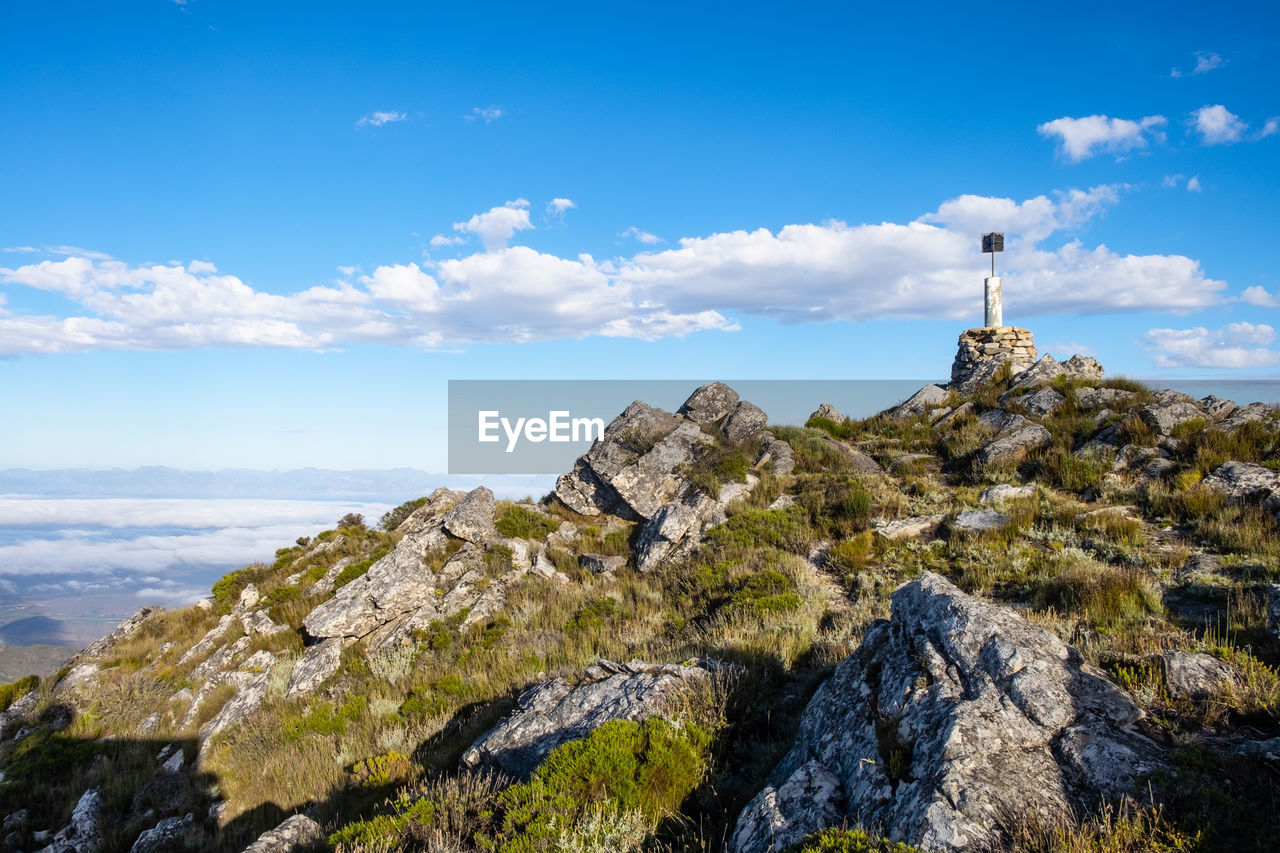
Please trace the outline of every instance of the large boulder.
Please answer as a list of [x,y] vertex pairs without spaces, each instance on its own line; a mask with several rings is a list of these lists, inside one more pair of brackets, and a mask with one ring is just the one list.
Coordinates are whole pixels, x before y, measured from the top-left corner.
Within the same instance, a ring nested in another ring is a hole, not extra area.
[[746,483],[725,483],[714,497],[692,487],[686,488],[676,499],[662,507],[641,529],[635,545],[635,565],[638,571],[648,572],[665,562],[688,554],[701,542],[703,533],[710,526],[722,523],[727,519],[726,508],[734,501],[746,497],[757,480],[750,475]]
[[994,438],[979,450],[975,457],[975,465],[980,472],[989,472],[998,465],[1018,462],[1031,450],[1050,444],[1053,436],[1046,428],[1020,415],[992,409],[979,418],[980,422],[996,431]]
[[838,425],[844,423],[848,418],[833,405],[828,402],[823,402],[819,406],[809,417],[806,422],[816,419],[821,419],[826,420]]
[[922,415],[931,409],[940,406],[949,396],[948,391],[941,386],[930,384],[923,387],[906,400],[889,411],[889,417],[896,419],[906,419]]
[[1020,374],[1010,387],[1012,389],[1027,389],[1050,382],[1056,378],[1065,376],[1069,379],[1094,380],[1101,378],[1104,372],[1102,365],[1094,358],[1075,354],[1065,362],[1059,362],[1050,355],[1046,353],[1036,364]]
[[723,382],[715,382],[697,388],[676,412],[701,425],[710,425],[719,421],[732,412],[739,402],[739,394]]
[[587,670],[586,680],[575,686],[559,678],[536,685],[521,695],[516,710],[474,743],[461,758],[462,767],[469,769],[496,769],[526,779],[556,746],[588,736],[591,731],[612,720],[641,720],[667,712],[672,706],[671,699],[708,675],[704,669],[673,664],[663,665],[633,661],[624,664],[603,661]]
[[1210,655],[1177,651],[1169,651],[1161,655],[1166,686],[1170,695],[1176,699],[1185,698],[1200,700],[1213,698],[1225,690],[1242,686],[1238,672],[1228,664]]
[[767,415],[762,409],[747,401],[740,401],[734,409],[725,419],[722,425],[722,431],[726,438],[734,442],[740,442],[747,441],[760,435],[767,423]]
[[1153,431],[1162,436],[1168,435],[1179,425],[1198,419],[1207,421],[1205,413],[1192,402],[1178,400],[1166,403],[1157,403],[1146,406],[1139,410],[1139,416]]
[[1085,663],[1077,650],[1008,609],[967,596],[939,575],[928,573],[894,592],[890,620],[873,623],[858,651],[843,662],[806,707],[794,746],[740,816],[729,848],[737,853],[778,851],[811,833],[846,822],[878,827],[887,837],[932,850],[979,850],[996,845],[1008,820],[1031,811],[1048,823],[1136,789],[1139,777],[1161,766],[1161,750],[1134,729],[1142,711],[1099,671]]
[[243,850],[242,853],[301,853],[325,848],[325,835],[320,825],[312,819],[304,815],[298,814],[290,817],[271,830],[265,833]]
[[1234,461],[1228,461],[1217,468],[1201,482],[1203,486],[1226,496],[1229,501],[1240,503],[1260,503],[1269,508],[1276,508],[1280,501],[1280,474],[1264,466],[1253,463]]
[[340,665],[343,640],[338,637],[331,637],[309,647],[301,658],[294,665],[286,690],[285,699],[291,699],[311,694],[327,679],[337,671]]
[[39,853],[96,853],[104,848],[105,840],[102,822],[103,818],[104,798],[100,789],[92,788],[84,793],[74,808],[69,824],[55,834],[50,844],[41,849]]
[[494,516],[496,505],[492,490],[482,486],[473,490],[441,517],[441,526],[449,534],[459,539],[476,543],[483,543],[495,538]]
[[1276,408],[1259,402],[1254,402],[1242,407],[1234,409],[1220,421],[1213,425],[1213,429],[1229,432],[1234,432],[1246,424],[1255,422],[1268,423],[1273,421],[1277,412]]

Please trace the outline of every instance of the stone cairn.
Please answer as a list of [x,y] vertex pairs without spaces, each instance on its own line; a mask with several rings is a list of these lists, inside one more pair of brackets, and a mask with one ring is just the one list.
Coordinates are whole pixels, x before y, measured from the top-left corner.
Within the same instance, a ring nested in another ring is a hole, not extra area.
[[960,334],[958,351],[952,367],[951,378],[953,386],[961,385],[983,362],[994,360],[1012,361],[1015,373],[1031,366],[1037,361],[1037,353],[1032,332],[1028,329],[1009,326],[972,328]]

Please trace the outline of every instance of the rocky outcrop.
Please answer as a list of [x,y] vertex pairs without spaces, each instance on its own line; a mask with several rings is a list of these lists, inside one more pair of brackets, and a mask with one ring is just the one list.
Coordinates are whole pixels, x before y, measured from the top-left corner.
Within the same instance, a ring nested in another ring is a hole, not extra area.
[[142,608],[129,618],[118,624],[116,628],[106,636],[91,644],[76,656],[76,660],[93,657],[100,657],[120,642],[134,635],[148,619],[164,612],[164,608],[160,606],[148,606]]
[[1166,403],[1159,403],[1146,406],[1139,410],[1139,416],[1153,431],[1162,436],[1169,435],[1177,426],[1196,419],[1207,420],[1205,413],[1198,408],[1194,403],[1187,401],[1173,401]]
[[474,743],[462,756],[462,766],[468,769],[494,768],[518,777],[527,777],[556,746],[583,737],[610,720],[641,720],[668,712],[674,696],[709,675],[704,669],[673,664],[662,665],[633,661],[623,664],[601,661],[586,671],[586,679],[577,686],[558,678],[532,687],[520,697],[516,710]]
[[731,413],[726,417],[721,426],[722,433],[730,442],[745,442],[757,436],[763,431],[768,419],[766,413],[758,407],[747,401],[740,401]]
[[739,395],[729,386],[721,382],[714,382],[697,389],[682,405],[676,412],[701,425],[712,425],[731,413],[740,401]]
[[327,679],[337,672],[340,664],[343,641],[340,637],[332,637],[310,646],[296,663],[291,673],[285,696],[287,700],[311,694]]
[[1260,422],[1264,423],[1273,422],[1277,412],[1276,408],[1259,402],[1255,402],[1233,410],[1217,423],[1213,425],[1213,429],[1229,432],[1234,432],[1248,423]]
[[1175,699],[1186,698],[1197,700],[1209,699],[1219,694],[1224,690],[1241,686],[1241,680],[1236,670],[1224,662],[1207,654],[1170,651],[1161,655],[1166,687],[1170,695]]
[[83,794],[73,811],[69,824],[55,834],[50,844],[40,850],[40,853],[96,853],[102,849],[105,841],[102,824],[104,800],[102,793],[98,788],[92,788]]
[[307,816],[298,814],[287,819],[273,829],[265,833],[241,852],[244,853],[303,853],[314,850],[323,849],[325,838],[324,832],[319,824]]
[[843,424],[848,418],[829,402],[823,402],[819,406],[807,419],[806,423],[815,419],[821,419],[826,420],[838,425]]
[[890,621],[873,623],[858,651],[839,666],[805,709],[796,743],[740,817],[729,849],[740,853],[780,850],[808,834],[845,821],[878,827],[887,837],[934,850],[980,850],[997,841],[1004,823],[1030,810],[1049,820],[1132,790],[1138,777],[1161,766],[1161,750],[1134,730],[1142,711],[1101,673],[1085,663],[1076,650],[1007,609],[967,596],[941,577],[928,573],[893,593]]
[[1217,468],[1201,482],[1204,487],[1224,495],[1231,501],[1239,503],[1260,503],[1272,509],[1279,508],[1280,500],[1280,474],[1259,464],[1234,461],[1228,461]]
[[483,543],[495,538],[494,516],[496,505],[492,490],[482,486],[473,490],[441,517],[441,527],[449,534],[459,539],[475,543]]
[[1102,366],[1096,359],[1076,354],[1066,361],[1060,363],[1050,355],[1046,354],[1030,368],[1019,375],[1010,387],[1011,390],[1028,389],[1050,382],[1059,377],[1065,377],[1069,379],[1092,380],[1100,379],[1105,372]]
[[678,498],[660,509],[641,529],[635,544],[635,564],[638,571],[648,572],[665,562],[687,555],[699,544],[707,528],[725,522],[727,505],[748,495],[757,480],[749,475],[746,483],[730,483],[722,486],[715,498],[695,488],[686,488]]
[[194,824],[193,815],[189,813],[182,818],[172,817],[161,820],[156,826],[141,833],[130,849],[130,853],[162,853],[184,849],[184,840]]
[[992,410],[980,416],[979,421],[996,431],[994,438],[978,451],[973,462],[979,471],[988,472],[997,465],[1015,463],[1021,460],[1029,451],[1051,443],[1052,436],[1046,428],[1022,416],[998,410]]
[[889,411],[889,417],[896,419],[905,419],[922,415],[931,409],[939,406],[949,397],[949,392],[941,386],[931,384],[923,387],[905,401]]

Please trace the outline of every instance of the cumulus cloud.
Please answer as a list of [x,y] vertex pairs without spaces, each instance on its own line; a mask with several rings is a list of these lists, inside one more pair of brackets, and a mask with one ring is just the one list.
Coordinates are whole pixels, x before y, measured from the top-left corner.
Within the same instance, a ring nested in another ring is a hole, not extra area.
[[618,236],[626,238],[629,237],[634,239],[643,244],[650,245],[654,245],[663,242],[661,238],[654,234],[642,230],[635,226],[631,226]]
[[1202,188],[1198,175],[1189,178],[1186,184],[1186,191],[1197,193],[1201,192]]
[[513,201],[509,201],[500,207],[495,207],[486,212],[474,215],[467,221],[454,223],[453,227],[456,231],[478,234],[486,250],[491,252],[505,247],[516,232],[533,228],[529,215],[529,202],[522,198]]
[[490,105],[486,107],[474,107],[470,114],[463,117],[468,121],[473,121],[480,120],[487,124],[496,120],[504,115],[504,111],[499,107],[495,105]]
[[1280,353],[1266,347],[1277,339],[1275,329],[1269,325],[1241,322],[1229,324],[1221,329],[1211,330],[1201,327],[1186,329],[1150,329],[1143,339],[1157,366],[1173,368],[1248,368],[1280,366]]
[[573,201],[567,198],[554,198],[547,206],[546,210],[549,215],[563,215],[567,210],[576,208],[577,206]]
[[1272,117],[1267,119],[1263,126],[1258,132],[1255,137],[1257,139],[1262,139],[1273,135],[1280,131],[1280,117]]
[[1277,296],[1270,293],[1260,286],[1252,286],[1245,289],[1240,296],[1241,300],[1247,304],[1259,307],[1270,307],[1268,308],[1280,307],[1280,301]]
[[[7,314],[0,314],[0,355],[112,349],[184,349],[202,347],[282,347],[324,349],[350,344],[451,348],[482,342],[519,342],[592,336],[625,336],[647,339],[738,327],[731,313],[795,322],[860,321],[886,317],[967,318],[980,311],[981,272],[986,261],[978,252],[977,235],[990,229],[1007,232],[1007,251],[999,258],[1010,315],[1107,313],[1134,310],[1184,312],[1218,303],[1226,283],[1208,278],[1195,260],[1180,255],[1130,255],[1066,238],[1119,201],[1124,185],[1108,185],[1021,200],[962,195],[909,222],[851,225],[837,221],[687,237],[660,251],[655,245],[629,257],[598,260],[587,254],[563,257],[509,242],[531,228],[528,200],[518,199],[453,224],[459,235],[477,234],[485,248],[453,259],[383,264],[366,275],[283,295],[259,291],[208,263],[132,266],[120,261],[73,257],[40,260],[14,268],[0,268],[0,281],[61,294],[80,306],[72,317],[37,316],[19,311],[12,291]],[[623,232],[644,242],[643,231]]]
[[1227,62],[1221,55],[1211,51],[1196,51],[1192,54],[1196,60],[1194,67],[1186,74],[1180,69],[1176,67],[1171,69],[1170,76],[1174,78],[1180,78],[1184,76],[1196,76],[1205,74],[1223,65]]
[[1191,114],[1190,120],[1192,128],[1201,135],[1202,144],[1207,145],[1232,144],[1240,141],[1249,126],[1221,104],[1203,106]]
[[386,124],[400,122],[406,120],[409,116],[404,112],[391,110],[389,111],[376,111],[369,113],[357,120],[356,127],[380,127]]
[[1037,127],[1038,134],[1047,138],[1058,137],[1060,156],[1074,164],[1104,151],[1119,156],[1133,150],[1146,147],[1149,136],[1157,141],[1163,141],[1163,134],[1157,130],[1167,124],[1167,119],[1160,115],[1147,116],[1137,121],[1110,117],[1098,114],[1078,118],[1062,117],[1042,124]]

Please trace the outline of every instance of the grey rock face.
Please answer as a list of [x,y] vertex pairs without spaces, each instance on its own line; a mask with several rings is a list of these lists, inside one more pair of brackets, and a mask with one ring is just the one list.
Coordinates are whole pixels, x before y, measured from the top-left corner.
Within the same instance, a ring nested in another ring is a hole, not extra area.
[[1139,412],[1141,419],[1153,430],[1160,435],[1169,435],[1176,426],[1197,419],[1207,419],[1204,412],[1191,402],[1175,401],[1167,403],[1160,403],[1143,407]]
[[980,387],[990,382],[1005,369],[1007,363],[1015,376],[1027,370],[1026,366],[1017,362],[1007,355],[1002,354],[980,362],[959,383],[953,382],[951,387],[958,392],[965,395],[973,394]]
[[763,431],[768,419],[766,413],[758,407],[747,401],[740,401],[731,413],[725,419],[722,425],[722,431],[727,439],[736,442],[741,442],[757,437]]
[[211,629],[179,659],[178,665],[181,666],[212,651],[217,645],[219,641],[232,627],[233,617],[229,615],[224,615],[220,619],[218,624]]
[[876,534],[892,541],[899,541],[934,533],[945,519],[945,514],[914,516],[908,518],[879,522],[873,525],[873,529]]
[[703,669],[678,665],[659,665],[635,661],[624,664],[602,661],[587,671],[588,680],[574,687],[562,679],[555,679],[530,688],[521,696],[516,710],[473,744],[462,757],[462,766],[469,769],[496,768],[519,777],[528,777],[554,748],[564,743],[584,737],[596,728],[611,720],[641,720],[657,715],[665,708],[670,697],[708,675]]
[[1267,422],[1274,418],[1276,412],[1276,408],[1257,402],[1235,409],[1212,428],[1228,432],[1234,432],[1247,423],[1254,422]]
[[495,538],[494,515],[496,506],[493,492],[486,487],[482,486],[471,491],[455,506],[444,514],[441,520],[442,527],[450,534],[459,539],[475,543],[483,543]]
[[270,671],[265,671],[242,686],[222,708],[215,717],[202,727],[199,734],[201,740],[205,741],[227,728],[238,724],[246,719],[260,707],[266,695],[269,684]]
[[1080,407],[1087,408],[1093,408],[1123,406],[1136,396],[1134,392],[1119,389],[1082,387],[1071,391]]
[[1051,354],[1045,354],[1031,367],[1019,374],[1017,380],[1010,386],[1010,390],[1029,388],[1048,382],[1065,373],[1065,369]]
[[286,691],[286,700],[311,694],[327,679],[338,670],[344,641],[338,637],[332,637],[309,647],[300,660],[294,665]]
[[319,824],[307,816],[298,814],[288,818],[275,828],[265,833],[241,852],[244,853],[303,853],[321,848],[325,840],[323,831]]
[[1036,492],[1035,485],[1015,486],[1008,484],[1001,484],[984,489],[979,496],[980,502],[986,504],[994,503],[1000,501],[1027,498],[1034,496]]
[[161,820],[156,826],[141,833],[130,849],[130,853],[161,853],[182,849],[184,840],[193,825],[193,815],[189,813],[184,818],[172,817]]
[[1067,377],[1083,379],[1098,379],[1104,375],[1104,368],[1097,360],[1091,357],[1076,354],[1061,364]]
[[1066,398],[1061,394],[1052,388],[1046,387],[1026,397],[1022,402],[1030,413],[1039,417],[1045,417],[1051,414],[1066,403]]
[[1163,653],[1162,659],[1166,685],[1170,695],[1176,698],[1206,699],[1214,696],[1227,687],[1240,685],[1239,674],[1231,666],[1209,655],[1174,651]]
[[737,853],[776,851],[808,834],[843,821],[878,827],[890,838],[934,850],[977,850],[996,843],[1004,820],[1029,811],[1049,819],[1134,789],[1137,777],[1160,766],[1161,750],[1132,729],[1142,712],[1100,672],[1087,665],[1076,650],[1007,609],[966,596],[940,576],[928,573],[893,593],[891,620],[873,624],[858,651],[839,666],[806,708],[795,745],[740,816],[729,848]]
[[1268,468],[1252,463],[1229,461],[1215,469],[1202,483],[1205,487],[1223,494],[1230,500],[1236,502],[1260,502],[1267,506],[1274,506],[1280,498],[1276,497],[1280,489],[1280,475]]
[[947,399],[948,393],[946,389],[937,385],[926,385],[902,403],[888,412],[891,417],[897,419],[905,419],[925,414],[928,410],[937,407]]
[[1029,451],[1050,444],[1053,438],[1046,428],[1023,417],[998,410],[983,413],[979,420],[996,430],[996,437],[976,453],[975,462],[980,470],[987,470],[996,464],[1017,461]]
[[1233,401],[1220,399],[1212,394],[1199,400],[1196,405],[1213,421],[1220,421],[1232,414],[1238,407]]
[[620,571],[626,564],[626,556],[612,556],[590,553],[579,554],[579,566],[583,569],[597,574]]
[[96,853],[104,846],[104,836],[101,824],[104,801],[101,791],[95,787],[84,793],[73,811],[69,824],[54,835],[51,843],[42,849],[39,853]]
[[948,427],[967,417],[972,416],[977,414],[977,405],[971,401],[966,401],[943,417],[938,421],[938,425]]
[[714,502],[709,495],[699,493],[685,494],[680,498],[662,507],[642,528],[637,538],[635,552],[635,562],[638,572],[648,572],[674,556],[682,545],[695,543],[708,519]]
[[1010,520],[1008,516],[991,509],[983,509],[969,510],[959,513],[952,525],[955,529],[976,532],[998,530],[1003,528]]
[[133,615],[119,624],[111,633],[90,645],[79,654],[76,659],[101,656],[117,644],[131,636],[139,630],[143,623],[153,616],[164,612],[164,608],[160,606],[148,606],[142,608]]
[[592,516],[605,512],[622,513],[626,507],[623,499],[611,485],[612,478],[625,468],[636,465],[683,422],[679,417],[636,400],[607,426],[603,435],[575,464],[574,469],[557,480],[556,495],[564,504],[580,514]]
[[764,443],[759,461],[769,461],[775,475],[782,476],[791,473],[795,469],[794,454],[791,444],[776,438],[771,432],[762,432]]
[[739,395],[729,386],[718,381],[697,388],[676,412],[701,425],[712,424],[720,420],[730,413],[739,402]]
[[844,423],[848,418],[829,402],[823,402],[809,417],[806,423],[810,420],[817,419],[824,419],[832,422],[838,425]]

